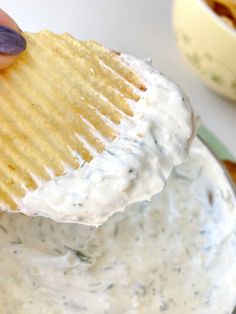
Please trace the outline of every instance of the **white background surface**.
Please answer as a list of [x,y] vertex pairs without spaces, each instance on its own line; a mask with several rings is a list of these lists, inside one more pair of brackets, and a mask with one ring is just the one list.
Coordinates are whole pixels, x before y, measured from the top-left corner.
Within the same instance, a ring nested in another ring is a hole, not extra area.
[[85,39],[94,39],[113,49],[120,50],[137,56],[143,58],[151,57],[155,66],[163,73],[177,82],[182,86],[189,96],[193,105],[200,115],[204,124],[236,155],[236,104],[226,100],[215,94],[206,88],[195,76],[183,61],[176,48],[171,25],[171,11],[172,1],[168,0],[0,0],[1,8],[8,12],[18,23],[23,30],[32,31],[36,31],[46,28],[58,32],[69,32],[78,38]]

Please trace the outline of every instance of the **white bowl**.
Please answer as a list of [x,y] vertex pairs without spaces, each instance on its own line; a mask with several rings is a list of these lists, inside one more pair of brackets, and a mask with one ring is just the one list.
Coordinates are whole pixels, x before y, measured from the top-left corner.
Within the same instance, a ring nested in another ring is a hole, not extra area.
[[173,25],[176,36],[178,46],[185,58],[199,77],[211,88],[220,94],[232,100],[236,101],[236,30],[225,23],[207,4],[204,0],[175,0],[173,7]]

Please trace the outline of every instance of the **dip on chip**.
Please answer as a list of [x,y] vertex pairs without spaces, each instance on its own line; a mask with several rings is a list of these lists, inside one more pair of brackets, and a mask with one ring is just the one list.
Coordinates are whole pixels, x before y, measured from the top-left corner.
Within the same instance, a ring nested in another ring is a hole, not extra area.
[[114,52],[93,41],[77,41],[67,34],[59,35],[46,31],[35,33],[23,33],[28,45],[26,50],[12,67],[0,73],[0,147],[0,210],[16,212],[20,211],[28,215],[41,215],[63,222],[77,222],[99,226],[117,211],[123,211],[126,206],[134,202],[146,200],[162,189],[174,166],[183,163],[187,158],[190,145],[195,132],[196,118],[187,98],[180,89],[145,62],[130,56]]

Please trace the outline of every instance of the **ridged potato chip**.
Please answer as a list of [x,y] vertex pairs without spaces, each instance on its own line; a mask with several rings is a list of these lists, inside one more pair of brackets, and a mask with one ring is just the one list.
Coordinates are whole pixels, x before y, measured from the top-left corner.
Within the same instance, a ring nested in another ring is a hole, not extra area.
[[141,60],[129,55],[112,51],[93,41],[78,41],[67,34],[58,35],[47,31],[36,33],[24,33],[28,46],[13,66],[0,73],[0,210],[20,212],[30,216],[41,215],[60,222],[79,223],[96,226],[103,224],[107,219],[117,212],[123,211],[131,204],[148,199],[162,190],[174,167],[186,161],[198,123],[198,118],[191,106],[185,93],[175,84],[152,67],[149,61]]
[[131,100],[136,101],[140,98],[137,90],[145,88],[138,76],[120,62],[118,54],[105,48],[93,41],[77,41],[68,34],[58,35],[45,31],[36,34],[30,33],[22,33],[27,41],[27,49],[18,59],[13,66],[0,73],[0,101],[1,105],[0,114],[0,207],[5,210],[18,210],[18,200],[23,197],[27,191],[36,189],[42,181],[48,181],[51,177],[63,175],[68,169],[78,169],[84,161],[90,161],[105,148],[107,143],[116,137],[116,127],[124,116],[132,116],[132,111],[127,102]]

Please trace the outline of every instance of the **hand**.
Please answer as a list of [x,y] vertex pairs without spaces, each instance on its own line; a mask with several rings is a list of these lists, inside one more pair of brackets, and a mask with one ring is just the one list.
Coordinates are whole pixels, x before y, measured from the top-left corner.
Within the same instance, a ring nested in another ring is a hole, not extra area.
[[20,30],[18,26],[12,18],[7,15],[4,11],[0,9],[0,70],[4,69],[11,65],[15,60],[19,54],[25,50],[26,46],[26,42],[22,35],[20,34]]

